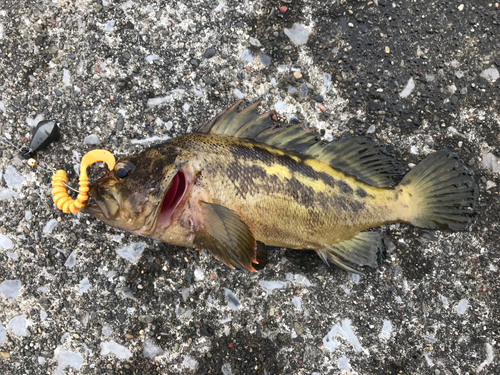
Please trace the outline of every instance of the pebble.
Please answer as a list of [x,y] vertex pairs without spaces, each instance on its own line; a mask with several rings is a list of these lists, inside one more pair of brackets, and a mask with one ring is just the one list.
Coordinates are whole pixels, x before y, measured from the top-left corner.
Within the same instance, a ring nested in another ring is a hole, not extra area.
[[302,74],[299,72],[294,72],[293,74],[296,79],[298,79],[302,78]]
[[385,53],[388,54],[390,53],[390,47],[389,46],[385,46]]
[[138,242],[140,243],[133,243],[126,247],[121,248],[115,250],[117,254],[129,261],[134,262],[138,260],[146,247],[146,243],[142,242]]
[[198,67],[199,65],[199,61],[196,59],[191,59],[190,61],[191,65],[195,66],[193,67]]
[[154,344],[154,343],[151,339],[147,338],[146,338],[144,342],[143,349],[143,356],[146,358],[155,358],[156,356],[160,356],[166,353],[165,352],[161,347],[160,347]]
[[285,35],[287,35],[290,39],[294,45],[302,45],[307,43],[309,35],[309,31],[302,25],[299,23],[294,23],[292,28],[291,29],[285,28],[284,31]]
[[306,98],[308,95],[308,88],[306,84],[304,83],[302,83],[300,87],[300,93],[302,98]]
[[154,61],[159,59],[160,58],[159,55],[153,54],[152,55],[148,55],[145,59],[147,62],[152,63]]
[[415,82],[414,84],[413,78],[410,78],[407,83],[405,87],[401,93],[399,94],[401,98],[405,98],[409,96],[412,92],[415,87]]
[[209,59],[213,57],[213,55],[214,57],[216,52],[214,48],[209,48],[205,51],[204,56],[205,58]]
[[315,96],[315,101],[321,103],[323,103],[324,99],[323,96],[319,95]]
[[116,128],[118,131],[122,131],[123,129],[124,123],[124,119],[123,117],[119,117],[116,122]]
[[465,313],[468,308],[468,300],[466,299],[461,299],[456,307],[456,310],[459,315],[461,315],[465,314]]
[[4,327],[0,321],[0,344],[3,344],[5,341],[6,336],[6,332]]
[[275,106],[275,110],[278,111],[280,111],[288,109],[288,105],[287,105],[283,102],[282,101],[278,101]]
[[261,47],[261,43],[256,38],[250,37],[249,40],[250,44],[256,47]]
[[86,145],[97,145],[101,143],[99,137],[96,135],[95,134],[91,134],[85,138],[83,143]]
[[66,267],[71,269],[76,263],[76,255],[73,251],[68,257],[65,263],[64,264]]
[[101,342],[100,345],[101,351],[101,355],[107,355],[111,353],[117,356],[118,358],[123,359],[127,359],[133,356],[132,355],[132,354],[128,349],[112,340],[111,340],[107,342]]
[[244,96],[244,94],[238,89],[234,89],[234,93],[235,95],[238,99],[242,99]]
[[185,357],[184,355],[183,364],[184,366],[189,368],[193,370],[195,370],[198,366],[198,362],[190,357],[186,355]]
[[241,304],[239,300],[230,289],[224,288],[225,295],[228,302],[229,307],[234,311],[238,310],[241,306]]
[[245,49],[240,56],[241,59],[248,62],[252,62],[254,58],[254,56],[252,52],[250,50],[246,49]]
[[45,226],[43,230],[43,233],[50,233],[58,224],[58,223],[57,219],[51,219]]
[[260,61],[261,62],[263,66],[267,66],[271,65],[271,57],[263,53],[259,53],[259,57]]
[[481,77],[493,81],[495,81],[500,77],[500,73],[499,72],[495,67],[491,67],[491,68],[486,69],[481,72]]
[[11,300],[15,300],[17,297],[21,288],[21,281],[19,280],[4,280],[0,285],[0,294],[2,294],[7,298]]
[[366,134],[370,134],[374,133],[376,129],[375,125],[372,124],[368,129],[366,132]]
[[0,248],[4,249],[5,250],[9,250],[14,248],[14,244],[12,240],[7,236],[3,234],[0,234]]

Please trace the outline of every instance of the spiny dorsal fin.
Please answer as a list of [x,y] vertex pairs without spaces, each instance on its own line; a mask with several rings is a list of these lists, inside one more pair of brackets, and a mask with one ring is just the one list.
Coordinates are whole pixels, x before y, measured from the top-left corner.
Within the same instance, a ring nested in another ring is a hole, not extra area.
[[374,186],[387,187],[394,185],[396,179],[402,175],[402,167],[388,152],[386,148],[371,140],[362,137],[346,138],[323,146],[315,132],[303,129],[302,125],[296,125],[285,128],[275,127],[271,117],[272,112],[263,113],[259,115],[257,111],[260,101],[255,102],[238,113],[237,109],[242,100],[240,100],[210,121],[200,127],[197,132],[221,134],[243,138],[253,139],[258,142],[266,143],[271,146],[299,153],[313,157],[328,164],[333,168],[340,170],[357,178],[361,181]]
[[379,144],[369,139],[361,137],[354,137],[350,138],[344,138],[328,144],[323,147],[318,143],[309,148],[304,154],[314,157],[328,164],[333,168],[338,169],[353,176],[370,185],[380,187],[388,187],[394,185],[396,181],[402,176],[403,170],[401,165],[388,151],[385,146]]
[[253,138],[265,129],[275,126],[270,118],[271,112],[264,113],[259,115],[257,109],[261,101],[262,100],[257,101],[238,112],[237,109],[242,101],[241,99],[230,107],[226,109],[212,120],[202,125],[197,131],[204,133],[225,134],[230,136],[234,136],[242,138]]

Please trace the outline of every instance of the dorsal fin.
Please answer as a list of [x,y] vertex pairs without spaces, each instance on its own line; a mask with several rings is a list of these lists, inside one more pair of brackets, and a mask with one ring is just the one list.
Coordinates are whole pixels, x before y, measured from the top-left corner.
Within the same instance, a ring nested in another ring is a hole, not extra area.
[[304,130],[302,125],[295,125],[285,128],[275,127],[271,117],[272,112],[266,112],[259,115],[257,111],[260,100],[250,105],[238,113],[237,108],[241,102],[241,99],[210,121],[200,127],[197,132],[221,134],[243,138],[253,139],[258,142],[264,143],[274,147],[296,152],[313,157],[328,164],[333,168],[340,170],[357,178],[361,181],[374,186],[383,187],[388,187],[395,184],[395,179],[402,176],[402,167],[389,153],[385,147],[371,140],[361,137],[346,138],[323,145],[316,133],[310,130]]
[[328,164],[333,168],[338,169],[355,177],[364,182],[373,186],[382,187],[388,187],[393,185],[402,177],[403,169],[400,163],[392,156],[384,145],[381,145],[374,141],[363,137],[354,137],[350,138],[344,138],[337,141],[327,144],[323,147],[318,143],[309,148],[304,154],[314,157]]
[[198,128],[196,132],[206,133],[223,134],[244,138],[253,138],[265,129],[273,127],[274,124],[270,118],[271,112],[264,113],[259,115],[257,109],[261,101],[261,99],[246,107],[241,111],[237,113],[237,108],[243,100],[239,100],[230,107],[226,109],[212,120],[207,122]]

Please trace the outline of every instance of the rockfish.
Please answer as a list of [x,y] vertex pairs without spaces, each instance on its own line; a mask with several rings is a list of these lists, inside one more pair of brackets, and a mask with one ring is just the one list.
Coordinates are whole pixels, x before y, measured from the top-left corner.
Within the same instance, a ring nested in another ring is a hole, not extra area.
[[108,225],[174,245],[205,249],[228,266],[255,271],[254,264],[266,262],[265,246],[282,247],[293,249],[313,249],[326,263],[331,262],[348,271],[357,272],[355,265],[376,267],[378,256],[384,250],[381,233],[369,229],[385,224],[403,222],[422,228],[464,230],[474,222],[478,191],[473,178],[454,153],[444,150],[430,154],[397,183],[404,171],[383,145],[362,137],[351,137],[324,144],[313,131],[305,131],[301,125],[276,128],[270,112],[258,114],[258,101],[238,112],[238,102],[192,133],[168,140],[141,153],[123,158],[116,163],[115,167],[91,187],[90,193],[93,203],[87,206],[87,211]]

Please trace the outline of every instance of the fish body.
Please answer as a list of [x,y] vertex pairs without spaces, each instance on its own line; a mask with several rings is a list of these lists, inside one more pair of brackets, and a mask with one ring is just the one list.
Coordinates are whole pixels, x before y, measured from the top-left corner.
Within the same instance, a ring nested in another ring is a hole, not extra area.
[[389,155],[384,147],[364,138],[351,138],[323,145],[312,132],[305,132],[301,127],[275,128],[268,114],[258,115],[257,102],[238,113],[237,103],[194,133],[175,138],[141,153],[118,161],[114,170],[96,182],[89,192],[96,204],[88,206],[88,211],[109,225],[175,245],[205,248],[230,267],[238,266],[253,271],[262,245],[315,250],[326,262],[330,261],[347,270],[354,271],[353,264],[377,267],[377,254],[384,250],[379,232],[365,230],[389,223],[405,222],[427,228],[465,229],[473,220],[477,194],[476,184],[456,156],[446,151],[437,152],[425,160],[404,178],[398,186],[393,182],[403,173],[400,165]]

